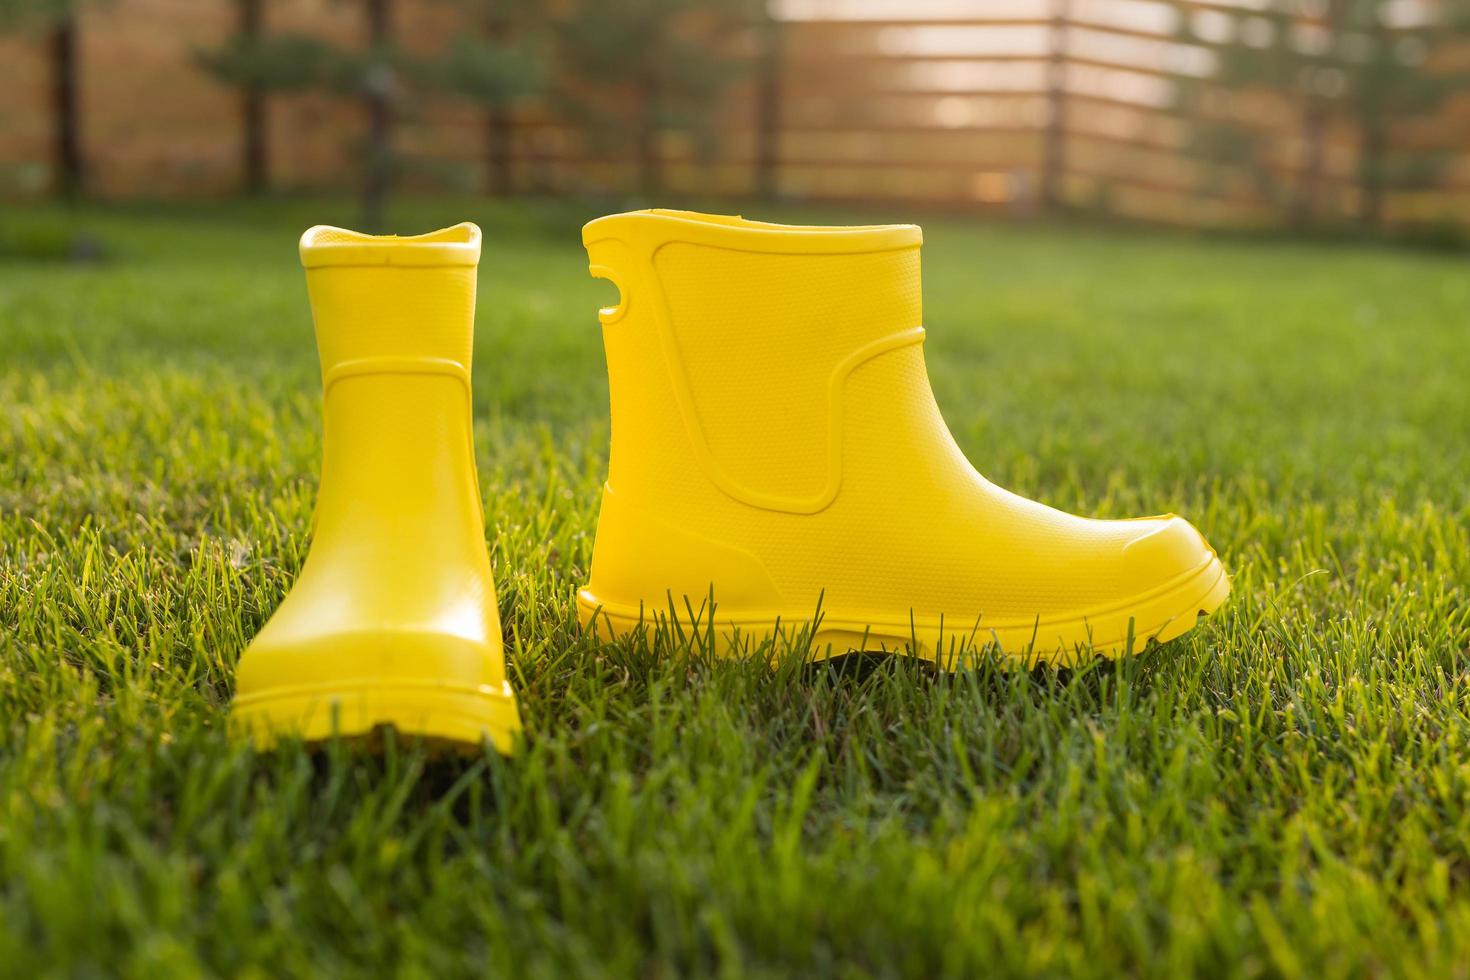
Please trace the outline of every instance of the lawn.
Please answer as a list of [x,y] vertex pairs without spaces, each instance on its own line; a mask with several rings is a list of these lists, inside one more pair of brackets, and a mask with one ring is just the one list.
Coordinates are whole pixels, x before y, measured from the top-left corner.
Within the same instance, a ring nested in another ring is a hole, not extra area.
[[947,676],[905,660],[770,665],[582,639],[571,599],[587,571],[607,444],[607,388],[595,311],[613,289],[587,277],[575,206],[406,203],[393,222],[406,233],[469,217],[485,227],[475,369],[476,446],[509,657],[529,736],[519,758],[436,759],[412,744],[255,754],[225,735],[237,655],[284,595],[304,556],[318,465],[320,379],[295,239],[306,224],[352,220],[343,201],[9,213],[39,238],[64,225],[89,229],[109,254],[94,265],[0,259],[0,973],[15,975],[706,975],[1470,975],[1470,275],[1464,257],[1378,248],[1203,239],[1164,233],[926,221],[927,353],[941,405],[962,446],[992,480],[1057,506],[1104,517],[1176,511],[1190,517],[1222,552],[1236,584],[1226,608],[1182,639],[1138,659],[1058,675],[1008,673],[988,664]]

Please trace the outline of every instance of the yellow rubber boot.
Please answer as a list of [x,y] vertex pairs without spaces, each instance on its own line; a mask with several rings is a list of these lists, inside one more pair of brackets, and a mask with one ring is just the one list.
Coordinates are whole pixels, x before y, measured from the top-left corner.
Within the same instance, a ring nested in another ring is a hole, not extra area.
[[412,238],[374,237],[320,225],[305,232],[300,247],[314,316],[324,387],[324,454],[311,549],[294,588],[241,657],[231,724],[266,748],[284,734],[312,740],[362,734],[387,724],[408,735],[478,746],[487,738],[501,751],[510,751],[521,724],[507,678],[471,436],[470,369],[480,230],[468,223]]
[[604,217],[583,228],[593,274],[619,287],[619,303],[601,311],[611,390],[611,454],[588,584],[578,595],[580,617],[608,637],[668,617],[731,650],[814,624],[813,650],[840,653],[854,649],[908,651],[949,666],[988,649],[1021,663],[1071,664],[1096,654],[1113,657],[1176,637],[1223,602],[1230,585],[1214,552],[1190,523],[1171,515],[1119,522],[1071,516],[1000,489],[978,474],[957,447],[934,402],[924,363],[920,273],[921,230],[915,226],[799,227],[656,209]]

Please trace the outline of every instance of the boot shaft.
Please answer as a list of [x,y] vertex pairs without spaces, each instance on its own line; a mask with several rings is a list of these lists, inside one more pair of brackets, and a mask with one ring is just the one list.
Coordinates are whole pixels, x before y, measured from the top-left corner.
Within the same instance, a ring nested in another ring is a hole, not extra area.
[[413,237],[371,236],[327,226],[312,227],[301,238],[300,252],[306,275],[324,381],[345,365],[356,365],[358,374],[374,366],[357,362],[375,361],[387,368],[394,359],[445,361],[468,373],[471,363],[476,287],[476,269],[480,253],[480,229],[464,223],[435,232]]
[[812,513],[830,504],[841,482],[842,394],[847,377],[867,359],[922,340],[919,251],[922,239],[916,226],[809,227],[772,225],[735,218],[670,211],[645,211],[600,218],[583,229],[593,275],[611,280],[620,289],[620,303],[602,311],[612,401],[612,447],[609,487],[649,506],[699,493],[693,482],[705,480],[741,504],[792,513]]
[[353,575],[353,608],[343,612],[348,620],[368,609],[385,622],[415,622],[426,608],[444,608],[444,600],[468,597],[474,635],[498,631],[493,604],[483,603],[491,588],[483,538],[484,518],[473,454],[470,386],[479,230],[464,224],[425,235],[408,238],[366,236],[336,228],[314,227],[303,236],[301,245],[323,374],[323,464],[314,524],[313,563],[327,556],[334,566],[354,565],[363,569],[404,568],[406,562],[423,571],[410,582],[384,575]]

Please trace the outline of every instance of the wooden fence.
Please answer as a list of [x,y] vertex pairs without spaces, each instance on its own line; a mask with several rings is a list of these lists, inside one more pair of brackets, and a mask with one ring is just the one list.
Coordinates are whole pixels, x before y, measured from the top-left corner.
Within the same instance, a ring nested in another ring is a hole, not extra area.
[[[717,139],[707,148],[685,134],[666,133],[659,145],[668,196],[893,202],[925,207],[1035,211],[1059,203],[1133,218],[1193,224],[1263,224],[1284,221],[1283,205],[1261,188],[1261,170],[1289,183],[1309,164],[1318,176],[1318,213],[1346,220],[1359,210],[1358,134],[1340,124],[1326,127],[1313,153],[1291,101],[1268,93],[1225,93],[1212,83],[1231,24],[1239,25],[1262,0],[777,0],[770,26],[741,39],[749,64],[717,110]],[[195,52],[222,43],[238,26],[233,0],[116,0],[87,9],[78,29],[80,149],[86,163],[88,192],[105,198],[225,195],[242,185],[241,97],[211,80],[195,65]],[[638,186],[632,145],[592,148],[579,129],[534,103],[511,114],[503,140],[500,181],[516,191],[626,193]],[[368,120],[360,106],[321,96],[271,97],[266,107],[269,182],[277,188],[342,187]],[[0,38],[0,188],[10,195],[45,192],[55,157],[48,44],[41,37]],[[475,188],[488,183],[485,112],[445,97],[407,103],[393,129],[409,184]],[[1389,223],[1444,223],[1470,220],[1470,93],[1449,99],[1433,119],[1399,124],[1394,136],[1442,152],[1445,160],[1428,186],[1388,194],[1383,214]],[[308,32],[348,44],[366,41],[364,4],[311,0],[267,0],[265,30]],[[443,0],[394,0],[394,38],[408,49],[431,54],[464,27],[455,6]],[[1232,117],[1262,137],[1255,172],[1212,162],[1196,145],[1203,120]],[[1406,23],[1438,0],[1399,0]]]

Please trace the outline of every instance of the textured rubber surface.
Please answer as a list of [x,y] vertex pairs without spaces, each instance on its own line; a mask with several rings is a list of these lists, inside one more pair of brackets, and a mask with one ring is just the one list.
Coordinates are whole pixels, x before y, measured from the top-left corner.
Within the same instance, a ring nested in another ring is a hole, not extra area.
[[714,595],[716,628],[727,640],[822,617],[818,641],[903,648],[945,662],[955,642],[989,646],[1020,662],[1072,662],[1089,650],[1109,657],[1174,637],[1222,602],[1229,586],[1213,550],[1189,523],[1173,515],[1114,521],[1080,518],[1010,493],[988,482],[960,452],[935,403],[924,362],[919,233],[917,226],[793,227],[685,212],[643,211],[597,219],[583,229],[592,273],[618,286],[620,302],[601,311],[611,390],[612,447],[589,582],[578,598],[584,623],[600,608],[599,630],[618,636],[655,614],[688,619]]
[[379,238],[322,226],[307,231],[301,243],[323,372],[324,452],[311,549],[293,589],[240,659],[231,725],[263,747],[284,736],[313,740],[366,734],[391,725],[404,734],[472,746],[489,739],[500,751],[510,751],[520,727],[514,697],[506,682],[500,623],[484,533],[484,518],[471,441],[470,362],[480,229],[464,224],[415,238]]

